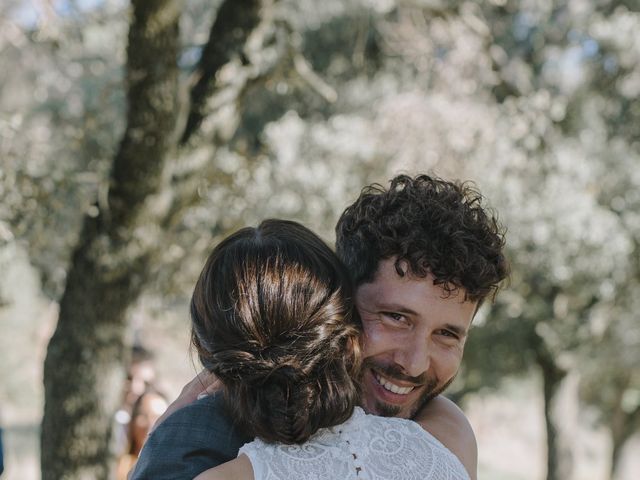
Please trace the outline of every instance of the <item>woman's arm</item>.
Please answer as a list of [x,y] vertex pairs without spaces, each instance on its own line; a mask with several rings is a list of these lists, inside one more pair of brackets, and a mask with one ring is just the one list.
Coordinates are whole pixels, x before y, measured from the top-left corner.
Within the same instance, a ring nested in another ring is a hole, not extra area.
[[222,389],[222,384],[216,376],[206,370],[203,370],[184,386],[178,397],[173,401],[150,429],[149,434],[167,418],[176,411],[194,402],[203,395],[211,395]]
[[472,480],[477,480],[477,445],[475,435],[469,422],[461,409],[450,400],[440,395],[427,403],[413,419],[436,438],[446,447],[455,454],[464,466]]
[[246,455],[242,454],[235,459],[199,474],[194,480],[254,480],[253,470],[250,461]]

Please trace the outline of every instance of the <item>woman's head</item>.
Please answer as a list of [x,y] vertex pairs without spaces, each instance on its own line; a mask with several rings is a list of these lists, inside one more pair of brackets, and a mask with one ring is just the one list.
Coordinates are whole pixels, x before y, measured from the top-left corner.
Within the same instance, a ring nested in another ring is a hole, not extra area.
[[358,336],[360,331],[359,322],[354,316],[352,289],[345,268],[326,244],[310,230],[295,222],[279,220],[266,220],[256,228],[244,228],[223,240],[211,253],[196,285],[191,303],[192,341],[204,366],[222,380],[232,416],[247,432],[266,440],[290,443],[302,442],[319,428],[341,423],[350,416],[357,399],[357,389],[352,379],[359,366]]
[[129,454],[138,456],[145,442],[150,429],[153,425],[166,409],[168,405],[165,396],[161,393],[153,389],[147,389],[138,397],[133,406],[129,426],[128,438],[129,442]]

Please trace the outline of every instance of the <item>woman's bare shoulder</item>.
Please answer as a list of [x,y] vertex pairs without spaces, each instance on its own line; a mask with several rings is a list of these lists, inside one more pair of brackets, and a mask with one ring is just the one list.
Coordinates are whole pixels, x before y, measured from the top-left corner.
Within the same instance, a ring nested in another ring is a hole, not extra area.
[[450,400],[440,395],[428,402],[417,414],[413,419],[418,423],[453,453],[454,453],[465,467],[472,480],[477,479],[477,442],[471,425],[462,410]]
[[250,461],[246,455],[242,454],[235,459],[208,470],[198,475],[194,480],[254,480],[253,470]]

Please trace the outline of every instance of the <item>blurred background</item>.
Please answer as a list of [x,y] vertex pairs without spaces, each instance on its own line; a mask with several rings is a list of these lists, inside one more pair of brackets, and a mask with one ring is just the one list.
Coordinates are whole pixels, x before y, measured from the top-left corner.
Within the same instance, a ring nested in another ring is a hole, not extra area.
[[[480,480],[628,480],[640,478],[640,44],[640,3],[636,0],[180,0],[3,0],[0,9],[0,412],[6,479],[115,478],[116,463],[135,452],[133,426],[141,428],[200,369],[188,350],[188,299],[207,252],[227,232],[270,216],[300,220],[332,243],[335,220],[366,183],[386,181],[399,172],[422,172],[476,182],[505,225],[513,276],[494,304],[482,307],[467,345],[464,365],[450,394],[468,414],[479,441]],[[155,397],[135,403],[140,393],[151,390]],[[127,424],[143,407],[145,421]]]

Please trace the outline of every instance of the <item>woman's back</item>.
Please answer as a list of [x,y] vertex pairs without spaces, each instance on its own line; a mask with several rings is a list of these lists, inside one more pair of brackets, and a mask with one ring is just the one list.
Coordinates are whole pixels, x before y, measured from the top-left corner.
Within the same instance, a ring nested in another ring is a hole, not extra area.
[[244,446],[240,451],[250,458],[255,480],[322,479],[415,480],[465,480],[469,478],[459,459],[414,421],[396,418],[386,418],[365,414],[360,408],[356,408],[352,417],[343,424],[320,430],[306,442],[300,445],[288,445],[257,440]]

